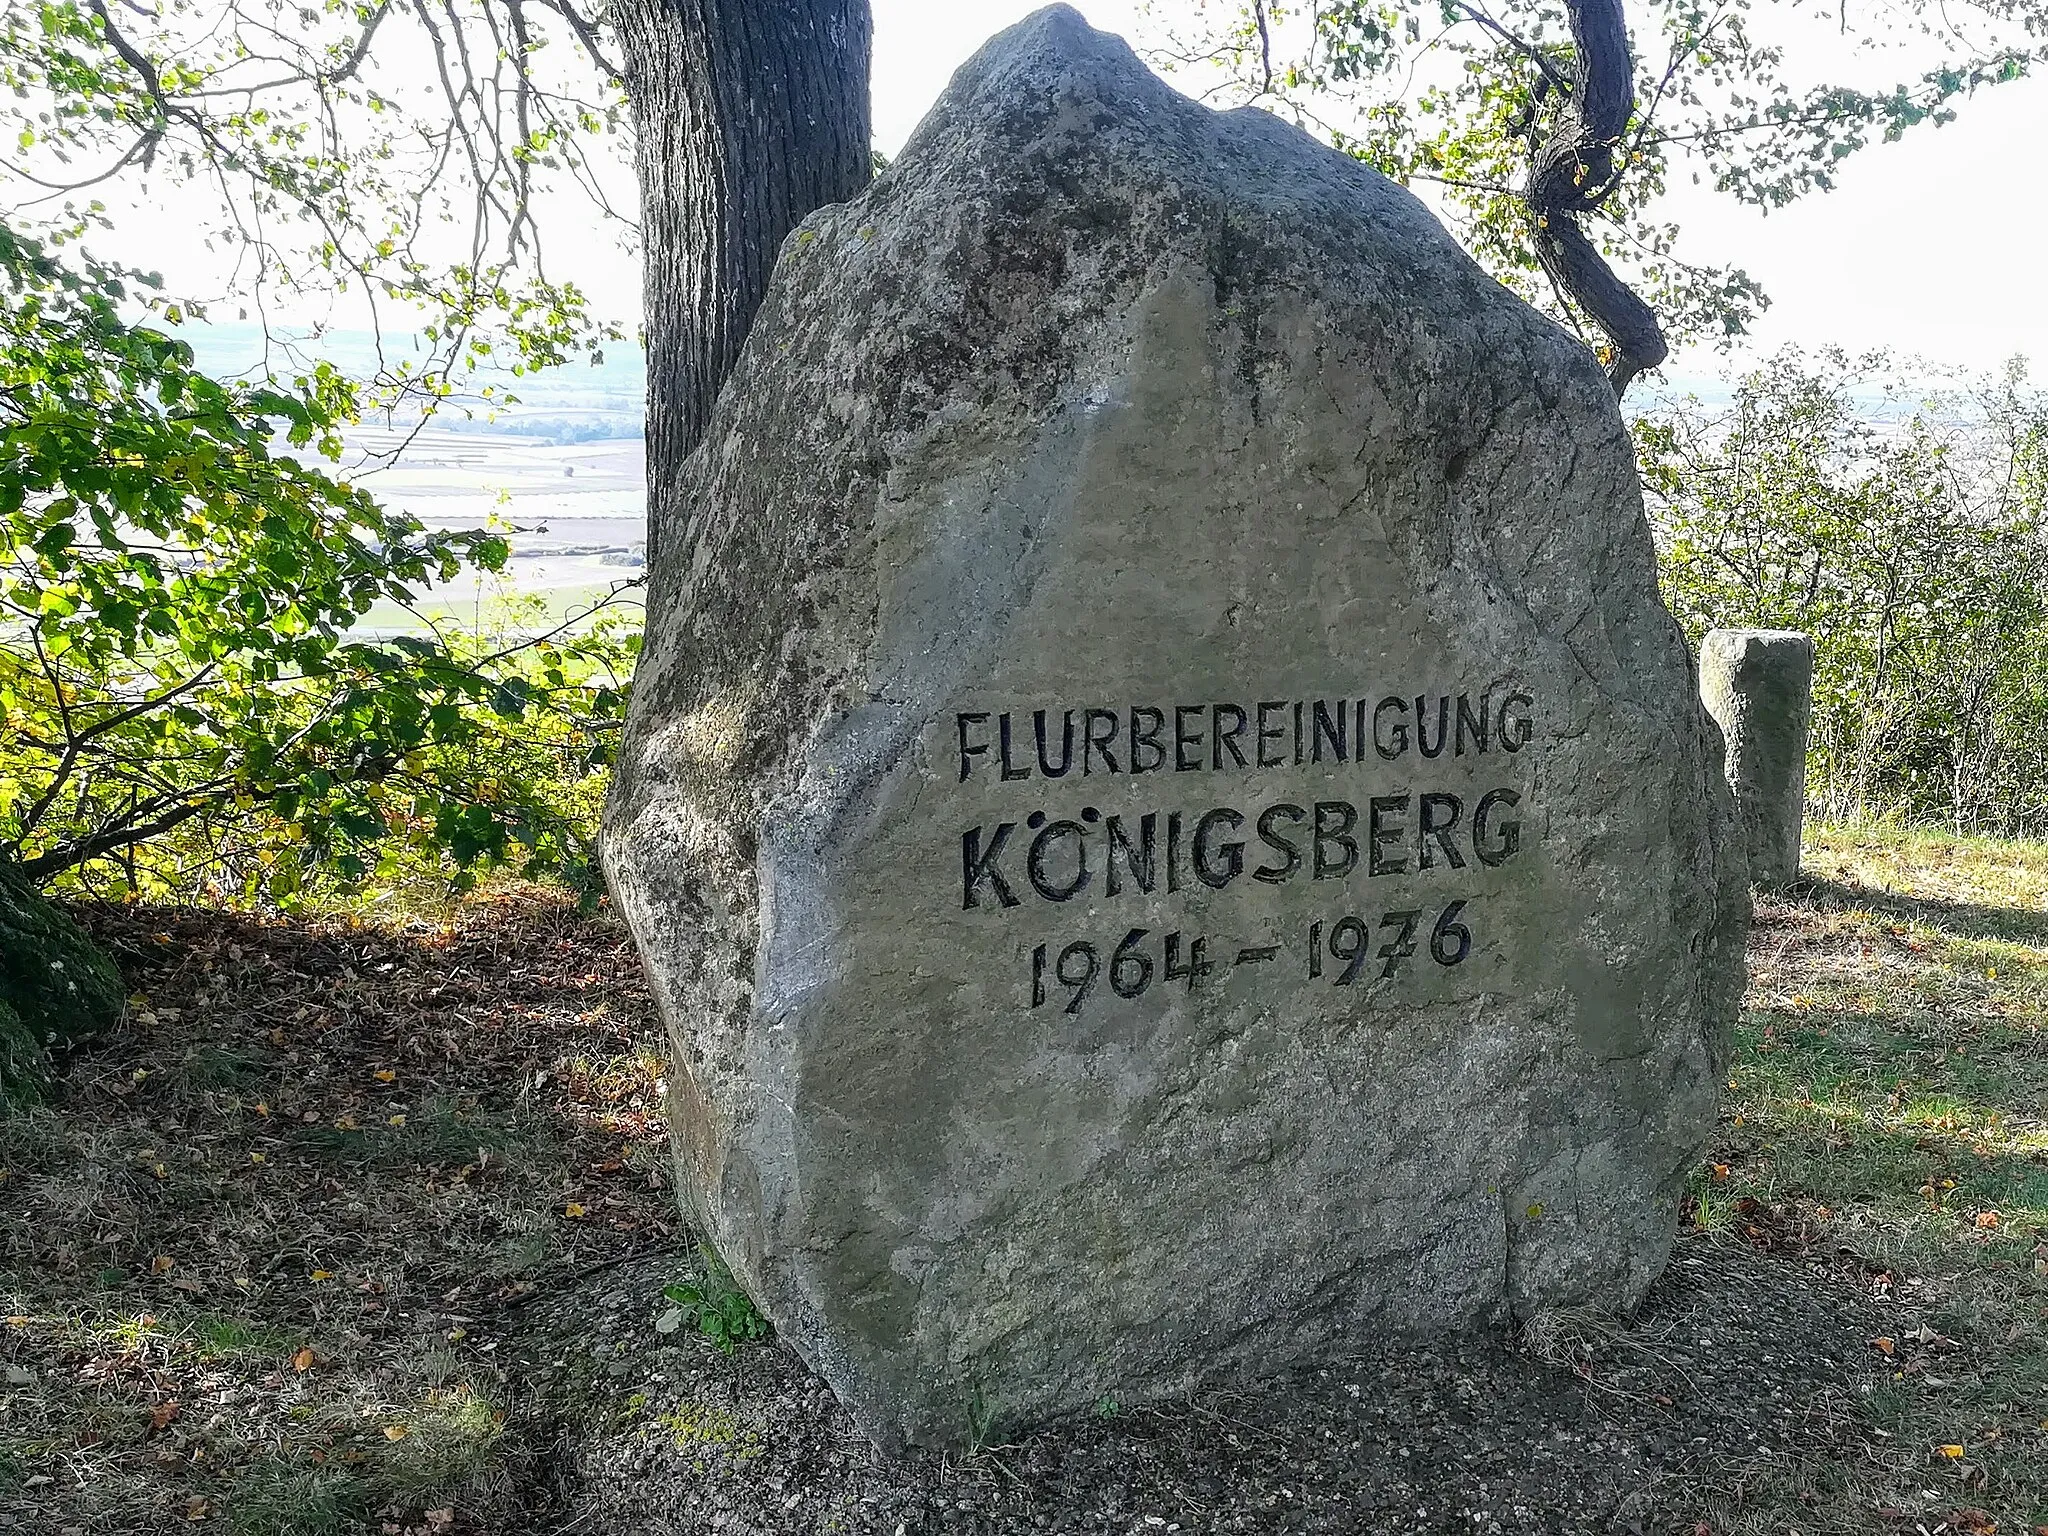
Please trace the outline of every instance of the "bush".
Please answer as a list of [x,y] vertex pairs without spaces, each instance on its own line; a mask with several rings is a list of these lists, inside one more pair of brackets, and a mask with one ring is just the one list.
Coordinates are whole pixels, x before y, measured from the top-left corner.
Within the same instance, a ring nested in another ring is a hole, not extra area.
[[0,861],[33,883],[82,882],[96,889],[291,901],[317,882],[352,886],[408,861],[464,884],[495,863],[594,889],[594,787],[621,717],[637,636],[618,619],[568,622],[536,638],[514,623],[496,635],[446,635],[422,618],[413,634],[359,629],[372,607],[413,611],[433,582],[503,567],[509,548],[494,532],[431,532],[322,469],[357,406],[353,387],[324,363],[291,383],[223,384],[195,370],[191,349],[162,332],[122,321],[123,277],[86,261],[74,268],[0,225]]
[[1889,815],[2011,837],[2048,833],[2048,398],[2030,388],[2022,366],[1918,399],[1880,383],[1890,360],[1784,351],[1742,381],[1728,409],[1711,412],[1692,400],[1663,406],[1637,423],[1636,438],[1661,551],[1665,596],[1696,645],[1708,627],[1789,627],[1810,632],[1817,646],[1808,794],[1829,820]]

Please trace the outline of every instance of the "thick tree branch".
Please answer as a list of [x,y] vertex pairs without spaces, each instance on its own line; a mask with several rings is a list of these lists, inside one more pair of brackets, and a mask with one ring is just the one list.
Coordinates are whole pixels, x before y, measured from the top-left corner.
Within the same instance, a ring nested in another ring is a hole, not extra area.
[[1535,152],[1526,195],[1537,254],[1552,282],[1592,319],[1613,345],[1607,370],[1618,399],[1637,374],[1662,362],[1669,349],[1654,311],[1619,278],[1580,228],[1579,215],[1597,209],[1616,189],[1627,158],[1617,154],[1633,113],[1633,69],[1621,0],[1569,0],[1568,11],[1575,46],[1574,77],[1555,132]]
[[1669,350],[1655,311],[1612,270],[1569,212],[1555,212],[1544,218],[1534,230],[1534,244],[1545,270],[1562,291],[1591,318],[1612,343],[1614,354],[1608,364],[1608,374],[1618,399],[1637,375],[1662,363]]

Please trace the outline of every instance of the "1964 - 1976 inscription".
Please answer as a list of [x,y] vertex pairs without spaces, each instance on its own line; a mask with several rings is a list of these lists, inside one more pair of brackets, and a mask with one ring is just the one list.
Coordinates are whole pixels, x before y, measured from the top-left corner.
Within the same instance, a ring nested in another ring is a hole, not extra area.
[[[1244,878],[1267,885],[1498,867],[1521,850],[1523,792],[1512,784],[1473,787],[1474,761],[1460,789],[1381,786],[1390,792],[1120,813],[1084,804],[1061,816],[1038,809],[961,830],[961,909],[1001,911],[1027,905],[1199,889],[1222,891]],[[1072,792],[1081,781],[1147,775],[1228,774],[1324,765],[1367,765],[1515,755],[1532,739],[1534,699],[1519,689],[1459,694],[962,712],[954,716],[958,782],[1020,783],[1034,780]],[[1391,979],[1421,954],[1445,969],[1462,964],[1473,949],[1468,897],[1431,909],[1411,905],[1371,916],[1341,914],[1306,925],[1304,933],[1212,951],[1208,938],[1140,929],[1032,949],[1029,982],[1032,1008],[1056,1004],[1073,1014],[1103,990],[1124,999],[1174,981],[1193,989],[1213,973],[1271,967],[1343,987],[1364,979]]]

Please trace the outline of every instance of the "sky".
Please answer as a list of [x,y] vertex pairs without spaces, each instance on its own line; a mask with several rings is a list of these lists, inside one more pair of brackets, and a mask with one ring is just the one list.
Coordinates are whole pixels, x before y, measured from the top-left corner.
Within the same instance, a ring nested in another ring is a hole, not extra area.
[[[1682,224],[1686,250],[1698,260],[1740,264],[1774,299],[1751,343],[1760,352],[1791,342],[1811,348],[1834,343],[1853,351],[1887,348],[1944,365],[1987,369],[2018,352],[2039,360],[2038,375],[2048,371],[2048,74],[1985,92],[1963,104],[1957,122],[1863,151],[1846,162],[1836,191],[1803,200],[1767,216],[1690,185],[1673,190],[1664,216]],[[893,154],[956,68],[987,36],[1036,9],[1039,0],[875,0],[874,112],[877,147]],[[1143,39],[1137,0],[1072,0],[1093,25]],[[1673,358],[1674,374],[1723,374],[1741,362],[1704,347]],[[1160,14],[1173,13],[1182,0],[1155,0]]]
[[[1679,383],[1739,373],[1746,360],[1783,344],[1840,345],[1853,352],[1883,348],[1945,366],[1984,370],[2019,352],[2039,360],[2038,376],[2048,376],[2048,284],[2041,277],[2048,245],[2048,72],[1962,102],[1959,121],[1861,152],[1844,163],[1838,188],[1767,216],[1700,188],[1678,186],[1659,213],[1682,226],[1681,255],[1746,268],[1774,300],[1743,355],[1696,347],[1674,357],[1667,376]],[[893,156],[954,71],[987,37],[1035,9],[1040,0],[874,0],[873,106],[877,148]],[[182,192],[156,189],[139,203],[126,187],[122,225],[178,292],[202,296],[223,279],[224,258],[199,246]],[[547,222],[551,247],[591,293],[616,299],[616,319],[632,325],[639,279],[612,226],[590,221],[580,202],[568,218]],[[1160,23],[1186,17],[1201,0],[1152,0],[1153,19],[1141,14],[1145,0],[1072,0],[1094,24],[1144,42]],[[1832,41],[1824,34],[1798,43],[1823,74],[1836,73],[1825,55]],[[330,323],[357,328],[363,317],[334,311]],[[237,318],[229,304],[214,305],[215,320]]]

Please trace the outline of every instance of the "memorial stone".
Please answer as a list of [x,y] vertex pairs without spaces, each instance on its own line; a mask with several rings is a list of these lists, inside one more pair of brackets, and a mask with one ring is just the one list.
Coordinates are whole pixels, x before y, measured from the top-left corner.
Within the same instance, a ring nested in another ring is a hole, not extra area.
[[1799,875],[1806,778],[1806,760],[1815,651],[1811,637],[1798,631],[1719,629],[1708,632],[1701,649],[1702,699],[1725,737],[1725,772],[1735,799],[1753,883],[1781,887]]
[[1123,44],[1054,6],[995,39],[964,67],[894,164],[857,200],[817,212],[792,236],[705,442],[675,485],[688,535],[655,574],[648,637],[607,822],[607,869],[671,1031],[674,1140],[696,1218],[764,1312],[883,1444],[953,1444],[1108,1396],[1127,1404],[1420,1332],[1638,1300],[1669,1255],[1680,1194],[1715,1113],[1740,973],[1747,896],[1720,754],[1682,635],[1660,604],[1629,439],[1608,384],[1584,348],[1481,273],[1410,194],[1262,112],[1211,113],[1157,81]]

